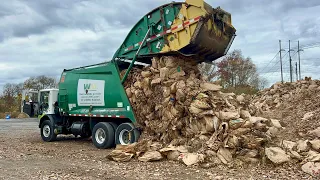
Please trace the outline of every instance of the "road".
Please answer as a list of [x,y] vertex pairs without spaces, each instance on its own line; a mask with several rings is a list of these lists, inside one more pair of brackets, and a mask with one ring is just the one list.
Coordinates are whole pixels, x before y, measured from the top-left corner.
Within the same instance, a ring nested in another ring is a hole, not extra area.
[[41,140],[37,119],[19,119],[0,120],[0,179],[116,179],[185,179],[281,179],[305,179],[310,178],[308,175],[304,174],[294,165],[289,165],[278,167],[260,166],[246,166],[234,168],[229,168],[221,165],[213,168],[207,169],[201,168],[196,166],[188,167],[178,162],[163,161],[142,163],[136,160],[125,163],[119,163],[108,160],[106,157],[111,150],[101,150],[94,147],[90,140],[77,139],[71,136],[66,136],[60,137],[57,141],[48,143]]

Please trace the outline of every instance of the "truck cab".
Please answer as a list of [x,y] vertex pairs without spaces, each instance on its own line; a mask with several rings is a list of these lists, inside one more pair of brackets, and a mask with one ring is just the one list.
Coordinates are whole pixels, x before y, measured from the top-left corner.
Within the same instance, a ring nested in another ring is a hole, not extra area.
[[50,114],[56,114],[55,112],[56,104],[58,101],[58,94],[59,90],[57,89],[44,89],[39,91],[38,99],[39,103],[39,115]]

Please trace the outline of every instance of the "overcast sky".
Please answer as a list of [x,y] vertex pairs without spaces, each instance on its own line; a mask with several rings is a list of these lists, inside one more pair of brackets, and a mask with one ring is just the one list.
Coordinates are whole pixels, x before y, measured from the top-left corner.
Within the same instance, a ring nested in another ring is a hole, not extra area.
[[[95,0],[89,1],[77,0],[11,0],[0,3],[0,91],[5,83],[19,83],[32,76],[43,75],[58,77],[64,68],[69,68],[92,64],[110,60],[113,55],[122,42],[133,25],[143,16],[154,8],[172,0],[119,0],[115,1],[105,0]],[[220,6],[232,14],[233,24],[237,31],[237,36],[230,50],[239,49],[243,51],[244,56],[250,56],[258,67],[260,73],[272,83],[280,80],[279,66],[279,56],[270,62],[279,50],[279,39],[283,40],[283,45],[286,49],[290,38],[293,42],[292,46],[296,48],[298,39],[302,46],[314,43],[320,42],[320,0],[315,0],[206,0],[213,7]],[[302,65],[302,76],[311,76],[315,79],[320,77],[319,73],[320,61],[320,47],[306,49],[301,53]],[[288,55],[284,59],[285,80],[289,80]],[[293,62],[298,58],[294,55]]]

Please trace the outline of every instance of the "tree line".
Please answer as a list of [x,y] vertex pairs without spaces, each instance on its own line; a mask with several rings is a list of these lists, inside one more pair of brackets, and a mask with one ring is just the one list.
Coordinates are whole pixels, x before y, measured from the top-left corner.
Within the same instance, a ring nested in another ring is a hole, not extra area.
[[16,83],[8,83],[4,85],[2,93],[0,95],[0,113],[11,112],[17,112],[21,111],[21,107],[22,95],[23,90],[29,90],[31,89],[37,91],[48,88],[56,88],[57,86],[57,81],[55,78],[44,76],[38,76],[36,77],[31,77],[22,83],[14,84]]

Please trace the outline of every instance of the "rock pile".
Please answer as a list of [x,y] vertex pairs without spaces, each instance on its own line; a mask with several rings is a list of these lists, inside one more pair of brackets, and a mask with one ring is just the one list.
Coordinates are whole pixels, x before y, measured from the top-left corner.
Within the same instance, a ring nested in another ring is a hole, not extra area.
[[172,160],[180,161],[187,165],[198,164],[205,166],[209,166],[217,164],[232,164],[236,158],[244,162],[250,162],[255,163],[259,162],[265,153],[265,145],[282,127],[278,120],[251,116],[249,108],[251,97],[244,95],[236,95],[232,93],[225,93],[221,92],[221,86],[210,82],[200,75],[196,65],[192,60],[186,58],[168,57],[163,57],[160,59],[154,58],[151,67],[146,67],[143,69],[135,69],[131,72],[125,85],[126,91],[136,115],[138,122],[143,129],[143,133],[138,143],[127,146],[118,146],[108,157],[113,160],[118,161],[127,161],[136,156],[140,161],[149,161],[158,160],[165,158]]

